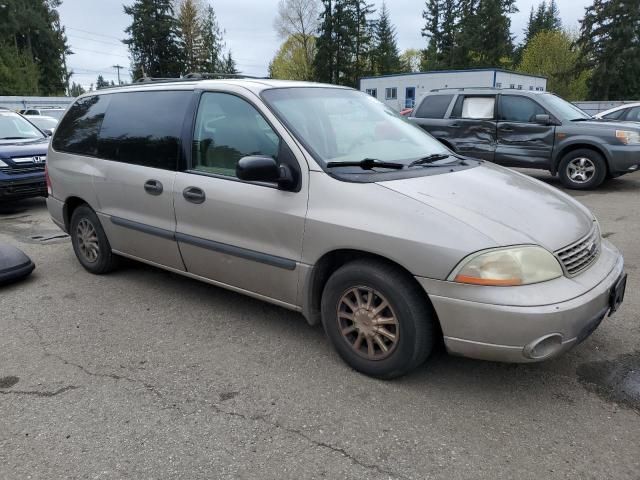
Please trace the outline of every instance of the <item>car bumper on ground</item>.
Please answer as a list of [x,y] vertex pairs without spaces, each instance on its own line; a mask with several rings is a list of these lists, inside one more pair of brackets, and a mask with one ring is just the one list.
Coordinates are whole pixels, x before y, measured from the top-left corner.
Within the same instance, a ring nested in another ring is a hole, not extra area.
[[[605,241],[599,258],[588,270],[571,279],[566,277],[542,284],[519,287],[497,287],[463,286],[421,278],[417,278],[428,293],[440,321],[447,350],[453,354],[485,360],[512,362],[536,362],[556,356],[581,342],[592,333],[611,310],[613,292],[617,285],[621,291],[624,278],[623,258],[613,246]],[[447,289],[455,291],[456,296],[446,295]],[[502,295],[502,300],[498,303],[495,295]],[[492,302],[483,302],[483,296]],[[487,289],[488,294],[483,295],[483,289]],[[563,294],[566,300],[558,300]]]
[[46,182],[44,174],[23,179],[0,179],[0,201],[6,200],[42,196],[46,196],[47,192]]

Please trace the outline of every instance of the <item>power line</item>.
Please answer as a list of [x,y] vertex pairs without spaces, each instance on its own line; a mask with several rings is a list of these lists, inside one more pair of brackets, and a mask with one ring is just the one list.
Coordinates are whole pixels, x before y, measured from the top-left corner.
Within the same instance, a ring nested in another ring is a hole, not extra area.
[[100,51],[79,47],[75,47],[72,45],[69,47],[73,50],[78,50],[86,52],[95,53],[104,55],[115,56],[123,58],[129,59],[129,57],[125,55],[115,53]]
[[70,30],[72,30],[92,35],[101,37],[114,39],[120,41],[121,39],[117,37],[114,36],[101,34],[90,31],[79,29],[74,28],[66,26],[65,25],[65,29]]
[[124,45],[123,43],[109,42],[109,41],[93,39],[74,34],[71,34],[67,36],[69,37],[87,41],[108,45],[118,46],[123,47]]

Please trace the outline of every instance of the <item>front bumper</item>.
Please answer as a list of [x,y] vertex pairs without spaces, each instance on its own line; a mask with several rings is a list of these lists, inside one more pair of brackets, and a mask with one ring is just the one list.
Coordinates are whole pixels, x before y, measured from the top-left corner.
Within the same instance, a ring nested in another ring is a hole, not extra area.
[[517,287],[490,287],[461,285],[421,278],[417,278],[428,293],[440,321],[447,350],[453,354],[486,360],[512,362],[530,362],[539,361],[556,356],[584,340],[595,330],[609,311],[609,301],[612,288],[623,273],[623,257],[609,242],[603,241],[603,249],[597,261],[586,271],[572,279],[564,277],[542,284]]
[[21,179],[0,179],[0,201],[4,200],[24,198],[40,196],[47,196],[47,191],[46,182],[44,174],[36,175]]
[[632,145],[621,145],[611,149],[611,159],[609,163],[610,173],[616,176],[640,170],[640,146]]

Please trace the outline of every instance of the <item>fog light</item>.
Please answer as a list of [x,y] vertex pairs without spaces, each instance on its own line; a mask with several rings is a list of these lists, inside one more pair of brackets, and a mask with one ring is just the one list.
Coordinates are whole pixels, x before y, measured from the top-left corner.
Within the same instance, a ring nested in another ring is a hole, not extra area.
[[540,338],[525,346],[523,353],[526,357],[531,359],[540,360],[551,356],[558,352],[562,347],[562,335],[555,333]]
[[634,171],[638,169],[640,165],[634,165],[628,168],[629,171]]

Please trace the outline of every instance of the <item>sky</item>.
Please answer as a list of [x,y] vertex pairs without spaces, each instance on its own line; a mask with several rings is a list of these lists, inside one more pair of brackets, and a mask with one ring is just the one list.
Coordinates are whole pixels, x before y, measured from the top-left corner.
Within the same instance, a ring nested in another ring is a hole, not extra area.
[[[128,49],[120,42],[125,36],[124,30],[130,23],[130,18],[123,13],[123,0],[64,0],[59,10],[62,24],[66,27],[70,48],[75,53],[67,58],[67,64],[75,72],[71,80],[88,88],[101,73],[107,81],[117,80],[115,65],[122,65],[121,78],[130,81]],[[231,50],[241,72],[249,75],[266,76],[269,63],[281,43],[273,27],[278,0],[209,0],[216,12],[220,26],[226,31],[225,42]],[[421,37],[420,32],[424,22],[421,16],[425,0],[385,0],[392,20],[396,27],[399,50],[410,48],[424,48],[426,40]],[[576,30],[579,26],[578,20],[583,16],[585,7],[591,4],[593,0],[557,0],[563,25]],[[538,4],[540,0],[515,0],[519,12],[511,16],[512,23],[511,30],[518,40],[522,38],[522,33],[526,25],[531,7]],[[379,9],[383,0],[370,0]],[[125,4],[131,4],[133,0],[124,0]]]

